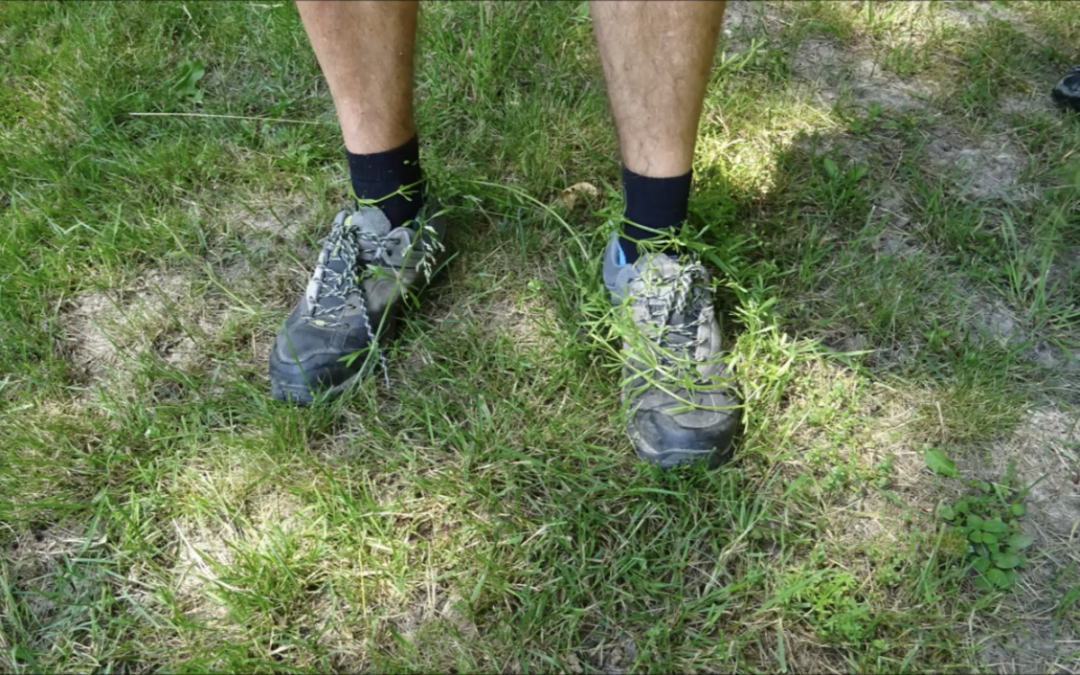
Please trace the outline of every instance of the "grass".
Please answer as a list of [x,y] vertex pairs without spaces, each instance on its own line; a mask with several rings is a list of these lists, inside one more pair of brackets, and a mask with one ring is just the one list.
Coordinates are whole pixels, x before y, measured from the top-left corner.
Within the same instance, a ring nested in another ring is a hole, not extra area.
[[[733,462],[718,470],[659,471],[637,463],[619,422],[619,376],[598,265],[609,217],[619,211],[618,157],[586,10],[581,3],[435,3],[424,6],[417,81],[419,123],[427,172],[448,205],[454,258],[389,347],[391,388],[375,377],[347,399],[302,410],[269,399],[265,360],[274,332],[304,286],[319,238],[348,192],[341,145],[328,95],[291,3],[6,3],[0,9],[0,492],[0,668],[14,672],[107,670],[664,671],[1027,672],[1080,669],[1077,392],[1080,121],[1047,105],[1045,92],[1074,62],[1080,7],[1067,3],[731,3],[702,119],[688,238],[715,272],[728,347],[742,378],[746,424]],[[963,479],[1028,487],[1019,526],[1034,539],[1015,587],[985,593],[974,586],[966,541],[937,512],[964,492],[924,466],[926,448],[946,451]],[[597,187],[597,196],[568,209],[558,197],[580,181]]]

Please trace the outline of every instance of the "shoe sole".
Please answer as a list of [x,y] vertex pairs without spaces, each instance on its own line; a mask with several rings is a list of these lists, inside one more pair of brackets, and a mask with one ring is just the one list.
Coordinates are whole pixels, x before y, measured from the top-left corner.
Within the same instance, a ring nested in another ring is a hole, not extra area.
[[[295,385],[271,378],[271,393],[274,398],[282,402],[302,406],[313,404],[317,396],[312,394],[307,385]],[[368,376],[374,368],[374,363],[370,366],[363,368],[343,382],[326,390],[317,393],[321,396],[326,396],[328,400],[337,398],[358,381]]]
[[647,447],[642,447],[634,443],[635,451],[638,457],[647,462],[659,465],[663,469],[670,469],[678,466],[704,463],[708,469],[716,469],[732,456],[730,448],[722,451],[718,450],[707,451],[676,449],[660,452],[655,451]]

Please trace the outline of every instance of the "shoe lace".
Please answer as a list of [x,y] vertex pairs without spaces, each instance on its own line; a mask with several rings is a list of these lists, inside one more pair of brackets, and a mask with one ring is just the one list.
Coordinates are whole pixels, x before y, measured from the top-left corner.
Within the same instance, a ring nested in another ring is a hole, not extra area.
[[[380,234],[365,230],[353,224],[351,216],[347,216],[340,222],[335,222],[329,235],[320,242],[327,255],[309,300],[310,319],[331,326],[340,325],[342,312],[353,302],[358,303],[357,309],[367,335],[378,357],[383,372],[385,384],[389,387],[388,362],[372,329],[361,283],[365,275],[372,274],[372,268],[394,267],[393,251],[421,241],[420,236],[409,237],[407,229],[399,228],[385,234]],[[444,247],[430,225],[424,224],[422,230],[431,234],[420,248],[420,259],[415,267],[430,280],[435,253]],[[333,298],[340,302],[326,303],[322,301]],[[362,263],[367,267],[362,270],[356,269]],[[332,267],[331,262],[339,263]]]
[[[335,222],[329,235],[320,242],[326,253],[308,297],[309,319],[330,326],[341,326],[341,317],[345,309],[355,303],[364,329],[381,365],[385,383],[389,388],[388,362],[372,329],[362,288],[360,274],[357,268],[363,252],[374,245],[380,257],[384,258],[388,237],[379,237],[363,230],[353,224],[351,216],[347,216],[339,222]],[[327,303],[326,299],[335,299],[339,301]]]
[[[396,249],[405,249],[410,246],[415,247],[407,251],[406,256],[411,257],[415,252],[420,255],[415,268],[429,279],[433,272],[432,265],[437,253],[445,247],[439,240],[434,230],[428,225],[413,221],[412,225],[419,228],[416,234],[407,228],[398,228],[384,235],[363,231],[359,233],[361,260],[370,265],[394,267],[392,252]],[[424,232],[436,236],[423,237]]]
[[656,343],[660,346],[659,362],[663,365],[679,371],[689,369],[696,381],[700,378],[694,358],[697,348],[703,344],[706,338],[699,329],[706,321],[704,310],[708,296],[708,274],[700,263],[691,263],[680,267],[676,273],[661,276],[646,287],[645,296],[650,320],[659,330]]
[[[356,265],[360,249],[359,229],[350,224],[350,218],[346,217],[340,222],[335,222],[329,235],[320,241],[322,249],[325,253],[317,266],[314,283],[309,289],[308,302],[309,318],[323,322],[327,325],[334,326],[339,324],[341,315],[347,306],[347,299],[355,294],[362,304],[363,299],[357,274]],[[340,302],[326,303],[327,299],[336,299]]]
[[380,235],[367,231],[361,231],[359,235],[360,247],[362,259],[365,263],[379,265],[391,265],[391,243],[402,246],[407,244],[403,240],[404,231],[396,230],[385,235]]

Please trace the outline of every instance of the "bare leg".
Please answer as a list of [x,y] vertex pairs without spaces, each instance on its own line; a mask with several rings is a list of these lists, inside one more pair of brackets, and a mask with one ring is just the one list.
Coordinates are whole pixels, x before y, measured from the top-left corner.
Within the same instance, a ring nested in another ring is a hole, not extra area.
[[317,0],[297,2],[297,7],[309,38],[330,89],[347,149],[352,153],[363,154],[382,152],[400,146],[411,139],[415,132],[413,113],[413,56],[419,4],[414,0],[395,2],[341,2]]
[[703,461],[714,467],[729,456],[739,422],[739,398],[722,357],[720,330],[711,295],[711,282],[707,270],[692,258],[670,250],[643,256],[636,241],[663,241],[663,233],[673,231],[686,217],[698,123],[724,8],[724,2],[642,1],[602,2],[592,1],[591,9],[624,164],[623,184],[626,201],[621,233],[615,231],[604,254],[603,277],[614,303],[626,311],[614,319],[623,337],[623,398],[629,410],[626,430],[640,458],[664,467]]
[[723,1],[640,1],[600,2],[593,0],[591,10],[612,109],[617,127],[624,164],[630,171],[645,176],[662,178],[683,175],[690,171],[703,100],[725,5]]
[[384,361],[379,343],[393,337],[406,292],[417,288],[440,263],[445,220],[423,209],[424,189],[413,112],[413,54],[418,11],[418,2],[298,2],[298,11],[331,92],[347,150],[346,155],[356,206],[339,211],[323,244],[307,287],[279,332],[269,358],[271,393],[280,400],[309,405],[323,395],[338,396],[367,374],[377,361]]

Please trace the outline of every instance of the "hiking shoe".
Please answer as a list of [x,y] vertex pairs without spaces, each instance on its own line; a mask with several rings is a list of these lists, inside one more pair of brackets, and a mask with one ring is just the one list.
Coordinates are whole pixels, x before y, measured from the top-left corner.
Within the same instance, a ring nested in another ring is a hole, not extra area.
[[[415,220],[395,229],[379,208],[362,207],[357,211],[348,208],[336,214],[329,237],[324,239],[314,272],[303,297],[299,300],[278,335],[268,361],[272,395],[277,399],[308,405],[319,392],[328,391],[333,397],[370,372],[377,360],[386,368],[378,343],[393,336],[405,293],[428,280],[446,256],[442,242],[445,229],[445,218],[430,204],[421,209]],[[346,357],[361,352],[351,363]]]
[[1080,111],[1080,66],[1075,66],[1072,71],[1058,82],[1051,91],[1051,96],[1054,101],[1060,105],[1070,107],[1074,110]]
[[623,332],[623,401],[629,405],[628,433],[639,457],[667,468],[684,463],[706,462],[711,469],[728,458],[741,416],[734,381],[722,359],[720,330],[714,309],[709,274],[697,261],[681,263],[662,253],[645,254],[632,265],[627,262],[614,232],[604,255],[603,276],[614,305],[625,308],[632,323]]

